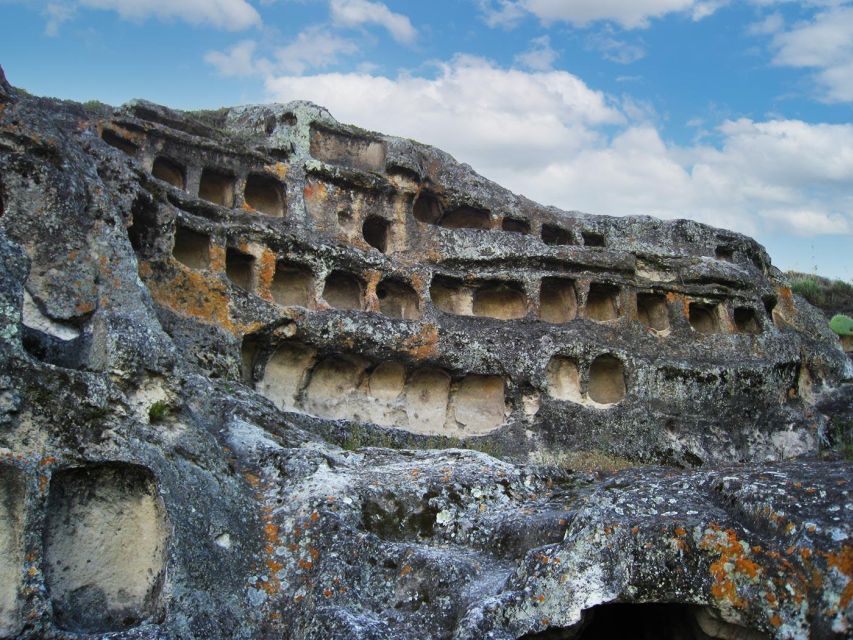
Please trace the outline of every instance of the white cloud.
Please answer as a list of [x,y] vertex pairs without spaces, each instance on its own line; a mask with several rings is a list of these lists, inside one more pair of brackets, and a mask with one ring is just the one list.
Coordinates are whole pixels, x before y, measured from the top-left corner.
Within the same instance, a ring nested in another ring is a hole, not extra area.
[[501,68],[481,58],[460,56],[439,66],[434,78],[404,75],[394,78],[365,74],[322,74],[306,77],[288,75],[268,78],[267,87],[272,100],[309,99],[325,106],[340,120],[392,134],[414,138],[440,147],[511,189],[545,203],[597,213],[655,215],[666,218],[687,217],[749,233],[776,230],[803,235],[852,232],[853,124],[831,125],[780,119],[760,122],[746,119],[727,121],[716,130],[721,144],[681,146],[665,142],[646,109],[627,98],[619,104],[565,71],[530,72]]
[[729,0],[573,0],[569,2],[562,0],[499,0],[495,3],[490,0],[479,0],[486,22],[491,26],[514,26],[527,11],[546,23],[557,22],[567,22],[581,27],[597,21],[615,22],[628,29],[647,27],[650,19],[677,12],[689,12],[695,21],[710,15]]
[[270,75],[276,73],[302,74],[310,69],[322,69],[337,63],[341,56],[355,53],[359,50],[355,43],[347,39],[337,36],[320,26],[312,26],[299,33],[292,42],[274,49],[270,58],[256,56],[257,42],[250,40],[243,41],[223,51],[210,51],[204,55],[205,61],[214,66],[221,75],[226,76]]
[[234,45],[223,52],[215,51],[208,51],[204,57],[205,61],[217,68],[218,72],[224,76],[247,76],[272,72],[271,63],[265,59],[256,59],[255,54],[257,43],[251,40],[245,40]]
[[590,34],[587,39],[587,47],[591,49],[599,51],[605,59],[621,64],[630,64],[644,57],[646,52],[642,45],[625,41],[614,36],[613,29],[606,28],[599,32]]
[[245,0],[79,0],[79,5],[91,8],[117,11],[122,18],[134,20],[142,20],[152,16],[162,19],[179,19],[195,25],[205,24],[218,28],[234,31],[260,25],[261,19],[257,11]]
[[309,28],[299,33],[294,41],[275,50],[275,68],[286,72],[300,74],[311,68],[322,68],[330,66],[338,62],[340,56],[353,54],[358,51],[358,46],[350,40],[340,37],[328,32],[325,28],[318,26]]
[[477,0],[479,6],[485,23],[490,27],[499,27],[507,29],[513,28],[524,18],[527,13],[520,3],[515,0]]
[[532,40],[530,49],[515,56],[515,62],[519,65],[535,71],[546,71],[552,69],[554,64],[559,56],[558,52],[551,47],[549,36],[542,36]]
[[57,36],[61,25],[69,20],[74,16],[75,8],[73,5],[61,4],[56,2],[52,2],[47,4],[42,12],[46,19],[45,30],[45,34],[51,37]]
[[830,102],[853,102],[853,6],[839,6],[818,12],[812,20],[796,24],[786,31],[776,30],[770,44],[775,53],[774,63],[783,66],[815,69],[816,73],[815,78],[820,87],[820,98]]
[[748,33],[752,35],[769,35],[776,34],[784,28],[784,19],[782,15],[778,13],[773,13],[766,16],[761,20],[752,24],[748,28]]
[[415,41],[418,33],[407,16],[392,12],[384,3],[365,0],[331,0],[330,9],[333,22],[339,26],[356,27],[368,24],[374,24],[385,28],[397,42],[409,44]]
[[435,79],[404,75],[395,79],[365,74],[325,74],[306,77],[284,76],[267,79],[267,87],[272,98],[277,100],[308,99],[328,107],[337,118],[366,127],[419,139],[451,151],[467,161],[481,162],[487,158],[492,166],[521,168],[541,163],[542,159],[581,149],[598,137],[596,126],[623,122],[624,117],[609,104],[602,93],[590,89],[578,78],[564,71],[534,72],[499,68],[482,59],[468,56],[459,56],[439,66]]

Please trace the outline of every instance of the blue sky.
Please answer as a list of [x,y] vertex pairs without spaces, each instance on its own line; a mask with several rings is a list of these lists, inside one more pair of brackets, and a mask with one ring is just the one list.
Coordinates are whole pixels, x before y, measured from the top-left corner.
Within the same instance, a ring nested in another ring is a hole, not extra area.
[[309,99],[327,107],[339,120],[437,145],[513,190],[561,208],[619,215],[640,213],[669,218],[686,217],[748,233],[766,245],[777,266],[853,280],[853,0],[442,0],[406,2],[355,0],[0,0],[0,60],[11,82],[36,94],[119,104],[136,96],[180,108],[206,108],[245,103]]

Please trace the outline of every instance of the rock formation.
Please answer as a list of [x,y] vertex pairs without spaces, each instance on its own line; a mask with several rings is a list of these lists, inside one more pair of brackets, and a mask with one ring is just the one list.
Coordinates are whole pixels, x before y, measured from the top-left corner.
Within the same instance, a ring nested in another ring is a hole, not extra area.
[[12,88],[0,76],[0,638],[225,638],[670,638],[674,639],[843,638],[853,633],[853,505],[850,462],[818,458],[829,437],[825,406],[845,404],[853,368],[820,314],[792,292],[761,246],[745,236],[688,221],[594,216],[545,207],[508,192],[435,148],[338,124],[325,109],[303,102],[185,113],[137,100],[117,109],[30,97]]

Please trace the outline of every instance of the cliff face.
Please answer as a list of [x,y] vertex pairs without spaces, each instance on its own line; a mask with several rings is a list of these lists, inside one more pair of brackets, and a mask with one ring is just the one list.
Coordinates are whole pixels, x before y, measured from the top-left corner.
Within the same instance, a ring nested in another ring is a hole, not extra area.
[[762,248],[748,237],[686,221],[601,217],[543,207],[498,187],[434,148],[341,125],[321,108],[303,102],[187,114],[139,101],[116,110],[27,97],[11,88],[0,73],[0,612],[0,637],[41,638],[112,632],[126,638],[596,638],[641,632],[656,638],[832,638],[850,633],[852,582],[850,463],[785,460],[817,454],[828,422],[816,406],[851,377],[851,366],[819,313],[793,294]]

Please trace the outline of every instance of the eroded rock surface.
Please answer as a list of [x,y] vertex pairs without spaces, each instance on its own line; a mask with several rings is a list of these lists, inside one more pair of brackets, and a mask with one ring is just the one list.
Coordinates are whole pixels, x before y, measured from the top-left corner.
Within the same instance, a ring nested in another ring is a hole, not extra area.
[[118,109],[28,97],[0,77],[0,638],[455,638],[844,638],[853,631],[852,464],[818,455],[829,444],[826,413],[849,410],[851,364],[819,314],[791,291],[760,245],[744,236],[686,221],[603,217],[557,211],[506,191],[435,148],[342,125],[320,107],[300,102],[187,114],[137,100]]

